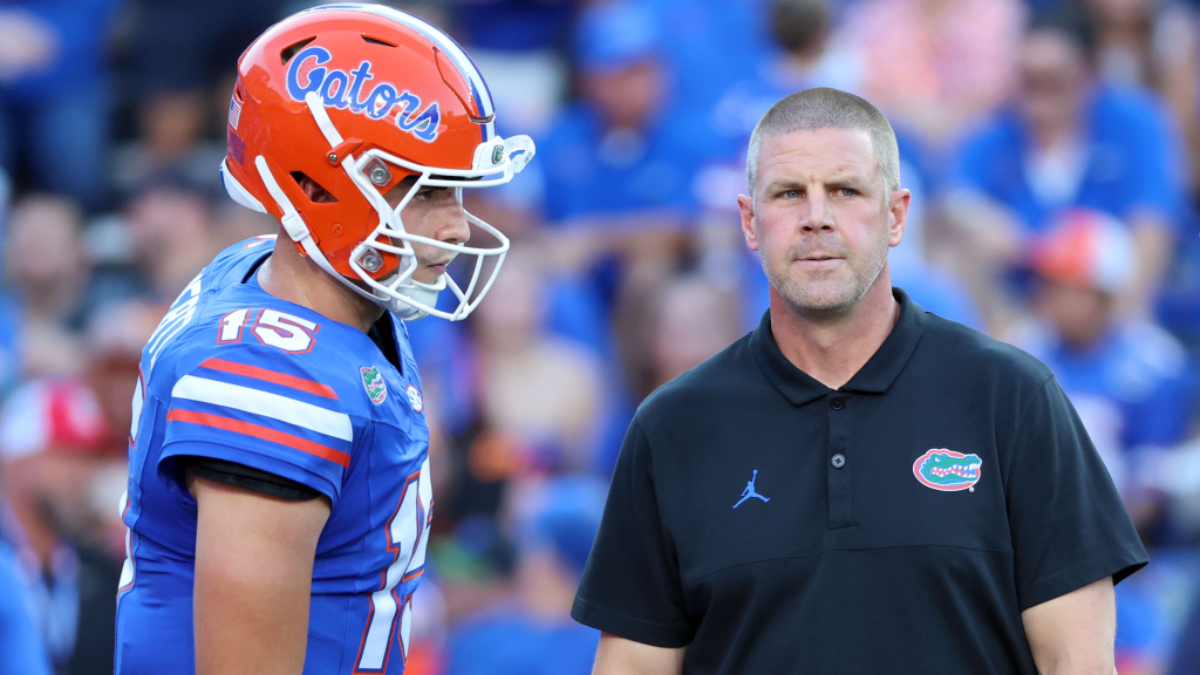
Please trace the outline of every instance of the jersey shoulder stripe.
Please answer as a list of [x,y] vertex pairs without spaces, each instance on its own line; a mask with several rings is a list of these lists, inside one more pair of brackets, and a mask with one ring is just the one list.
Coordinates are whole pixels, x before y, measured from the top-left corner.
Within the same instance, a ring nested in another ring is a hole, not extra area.
[[237,433],[284,445],[336,463],[345,468],[350,468],[350,454],[277,429],[214,414],[182,409],[172,409],[167,416],[167,421],[189,423]]
[[331,387],[311,380],[255,366],[212,357],[202,362],[199,367],[236,375],[240,375],[287,387],[325,398],[337,400],[338,396]]
[[282,395],[248,387],[189,374],[180,378],[172,389],[172,399],[185,399],[266,417],[347,442],[353,441],[353,426],[349,415]]

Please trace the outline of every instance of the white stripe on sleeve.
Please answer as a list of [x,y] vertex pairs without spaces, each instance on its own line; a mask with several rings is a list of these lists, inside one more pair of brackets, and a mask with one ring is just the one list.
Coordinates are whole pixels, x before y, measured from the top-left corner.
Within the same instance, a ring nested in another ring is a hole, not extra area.
[[185,374],[172,389],[172,396],[234,409],[274,419],[346,441],[353,441],[353,428],[348,415],[276,394],[233,384]]

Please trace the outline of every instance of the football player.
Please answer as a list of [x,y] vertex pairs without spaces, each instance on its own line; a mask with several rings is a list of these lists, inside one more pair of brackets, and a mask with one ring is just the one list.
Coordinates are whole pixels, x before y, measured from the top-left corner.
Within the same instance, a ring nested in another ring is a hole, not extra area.
[[[433,505],[421,384],[402,321],[432,315],[458,321],[474,310],[499,269],[509,242],[500,232],[463,210],[461,189],[507,183],[535,152],[528,137],[497,138],[491,97],[479,72],[461,48],[434,26],[396,10],[374,5],[338,4],[297,13],[269,29],[243,53],[229,111],[227,156],[221,168],[224,185],[236,202],[279,218],[280,234],[239,243],[220,254],[182,293],[144,349],[130,435],[130,482],[121,510],[130,535],[117,609],[117,674],[301,674],[403,673],[414,593],[421,578]],[[445,274],[456,255],[470,260],[461,284]],[[472,227],[490,234],[492,246],[467,246]],[[439,308],[442,291],[453,301]]]

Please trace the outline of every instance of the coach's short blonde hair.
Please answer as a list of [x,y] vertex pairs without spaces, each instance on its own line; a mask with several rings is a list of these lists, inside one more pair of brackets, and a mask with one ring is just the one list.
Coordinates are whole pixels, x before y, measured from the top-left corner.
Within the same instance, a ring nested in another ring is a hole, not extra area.
[[796,132],[829,128],[864,131],[870,136],[886,186],[890,191],[900,188],[900,166],[898,146],[894,130],[881,112],[861,97],[832,88],[813,88],[794,93],[778,101],[758,122],[750,139],[747,160],[747,188],[752,197],[755,193],[755,184],[760,147],[763,138]]

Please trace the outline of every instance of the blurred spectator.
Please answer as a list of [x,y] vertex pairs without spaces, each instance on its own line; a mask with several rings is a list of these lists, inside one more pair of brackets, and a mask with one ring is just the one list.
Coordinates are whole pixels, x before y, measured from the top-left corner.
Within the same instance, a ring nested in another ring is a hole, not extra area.
[[19,571],[19,564],[15,551],[4,541],[0,539],[0,594],[0,655],[0,675],[50,675],[51,671],[44,645],[31,612],[25,588],[26,584]]
[[[631,349],[626,338],[644,319],[650,290],[668,276],[678,263],[685,243],[684,227],[694,209],[693,180],[707,150],[699,127],[665,114],[671,83],[659,46],[663,41],[650,11],[630,0],[593,3],[582,13],[576,27],[574,47],[583,99],[565,109],[544,139],[539,139],[539,172],[542,177],[544,213],[553,237],[547,250],[558,273],[551,303],[554,308],[553,327],[612,358]],[[615,325],[616,349],[607,325]]]
[[0,520],[0,532],[19,549],[24,574],[34,588],[35,607],[57,672],[78,675],[111,672],[116,589],[124,532],[115,507],[126,484],[125,452],[141,349],[161,317],[161,309],[144,302],[105,306],[94,314],[86,330],[84,373],[78,378],[49,377],[31,381],[8,398],[0,416],[0,455],[10,515]]
[[[1139,464],[1136,477],[1137,487],[1163,505],[1163,521],[1161,529],[1176,543],[1194,545],[1200,541],[1200,436],[1194,436],[1191,440],[1183,444],[1165,448],[1149,448],[1138,454]],[[1196,581],[1200,588],[1200,575]]]
[[220,190],[217,167],[225,152],[223,136],[219,142],[207,141],[203,135],[211,121],[220,119],[222,130],[236,74],[236,63],[243,49],[282,15],[283,0],[210,0],[201,3],[188,0],[135,0],[136,20],[130,52],[130,75],[140,129],[139,138],[119,151],[114,159],[114,180],[120,197],[130,199],[151,183],[165,181],[212,195]]
[[892,121],[917,132],[926,142],[942,150],[958,138],[964,129],[999,104],[1011,86],[1013,65],[1025,15],[1025,5],[1018,0],[864,0],[848,8],[843,38],[863,54],[863,95],[884,110]]
[[[1200,19],[1194,6],[1165,0],[1086,0],[1085,5],[1096,28],[1098,39],[1098,67],[1102,78],[1116,86],[1151,88],[1159,94],[1171,108],[1175,122],[1180,125],[1189,147],[1190,167],[1200,167]],[[1200,185],[1193,172],[1193,189]]]
[[[7,232],[7,221],[9,205],[12,194],[11,182],[6,171],[0,166],[0,241],[3,241],[5,233]],[[2,255],[2,246],[0,246],[0,255]]]
[[[238,58],[245,47],[274,22],[282,17],[283,0],[209,0],[201,4],[190,0],[133,0],[137,10],[137,20],[132,46],[133,76],[137,84],[137,93],[143,100],[190,91],[198,91],[227,79],[229,85],[220,97],[223,107],[227,105]],[[321,3],[291,3],[310,6]]]
[[1017,91],[1012,107],[966,141],[959,158],[946,213],[960,232],[958,259],[962,275],[970,281],[994,327],[1005,320],[1003,272],[1026,253],[1025,238],[1046,228],[1049,216],[1060,208],[1078,206],[1104,211],[1129,224],[1137,253],[1135,272],[1118,292],[1121,309],[1146,318],[1168,261],[1172,237],[1182,205],[1177,142],[1158,103],[1136,92],[1115,90],[1097,82],[1094,75],[1094,43],[1085,25],[1068,17],[1042,16],[1033,21],[1021,45]]
[[571,621],[569,614],[580,575],[587,560],[604,505],[606,484],[591,476],[563,476],[532,485],[516,493],[512,511],[517,551],[514,594],[502,603],[462,622],[450,635],[446,675],[586,675],[590,673],[600,633]]
[[75,203],[64,197],[33,195],[18,202],[11,213],[4,265],[9,297],[0,303],[0,321],[8,330],[0,331],[0,345],[6,340],[16,342],[0,348],[0,366],[4,366],[4,355],[20,354],[20,361],[9,360],[8,373],[18,369],[30,377],[51,373],[75,372],[80,366],[77,340],[91,305],[87,292],[89,265],[83,246],[81,215]]
[[110,84],[107,72],[107,37],[120,0],[7,0],[0,4],[0,165],[15,174],[23,161],[30,168],[35,189],[71,195],[91,211],[105,205],[106,162],[109,139]]
[[88,495],[91,512],[97,515],[100,526],[86,538],[89,543],[105,551],[115,560],[123,559],[126,528],[114,504],[118,503],[128,484],[127,443],[132,422],[131,403],[138,378],[142,350],[163,316],[166,306],[141,300],[132,300],[119,303],[110,303],[98,309],[91,317],[84,336],[85,365],[77,381],[91,394],[108,430],[103,439],[103,456],[114,458],[98,466],[89,487]]
[[541,258],[531,242],[509,254],[486,302],[480,305],[470,326],[471,337],[446,329],[450,324],[413,326],[413,335],[422,336],[434,328],[439,353],[455,355],[449,359],[430,357],[428,379],[436,386],[426,389],[431,408],[444,408],[447,415],[470,411],[470,420],[460,420],[454,425],[453,460],[457,475],[439,499],[440,508],[434,517],[458,520],[475,514],[495,518],[510,483],[523,477],[591,467],[614,388],[602,371],[602,362],[595,353],[548,330],[546,296],[550,288]]
[[486,80],[497,109],[503,111],[503,117],[497,120],[503,134],[520,133],[538,135],[556,114],[567,93],[568,66],[562,55],[571,21],[581,0],[452,0],[459,10],[457,14],[459,31]]
[[410,647],[405,660],[404,675],[442,675],[444,671],[443,659],[448,628],[447,608],[439,580],[430,572],[423,575],[420,588],[412,606],[413,610],[412,630],[409,640]]
[[36,381],[18,390],[7,400],[0,422],[0,459],[3,463],[4,489],[3,519],[0,529],[18,551],[22,574],[32,589],[35,613],[57,674],[107,673],[112,671],[115,593],[120,570],[114,559],[78,540],[98,533],[97,520],[88,500],[91,478],[112,446],[106,443],[108,428],[93,394],[76,381],[58,379]]
[[168,186],[160,186],[147,190],[131,203],[127,210],[128,224],[132,232],[138,268],[152,297],[161,302],[171,302],[212,258],[218,250],[214,235],[214,218],[211,205],[203,195],[195,191]]
[[187,91],[175,93],[156,95],[141,103],[138,112],[140,132],[139,138],[115,152],[113,164],[114,187],[123,202],[134,198],[149,185],[172,184],[199,191],[211,198],[219,192],[220,182],[217,168],[225,155],[225,144],[205,140],[202,135],[207,117],[206,100],[201,91]]
[[[16,379],[19,373],[19,359],[17,353],[17,325],[19,318],[16,306],[0,292],[0,393],[9,391],[16,383]],[[3,270],[4,252],[7,241],[9,210],[9,201],[11,194],[11,188],[6,172],[0,167],[0,280],[4,277]]]
[[80,306],[82,288],[86,283],[89,271],[82,238],[82,216],[76,204],[67,198],[46,195],[34,195],[21,200],[13,209],[5,265],[10,281],[19,292],[27,321],[41,321],[66,325],[76,329],[82,328],[85,317]]
[[[833,38],[831,13],[825,0],[772,0],[765,9],[769,10],[769,35],[778,48],[756,68],[739,74],[737,79],[720,97],[714,106],[700,109],[709,115],[712,134],[706,142],[728,145],[717,152],[720,159],[738,165],[730,168],[731,179],[739,192],[744,181],[743,172],[747,142],[756,124],[771,106],[786,96],[804,89],[824,86],[857,93],[861,79],[861,55],[843,40]],[[710,197],[726,198],[727,190],[698,190],[702,199]]]
[[268,214],[259,213],[230,203],[222,203],[223,208],[218,208],[216,217],[213,249],[222,249],[228,246],[253,237],[275,234],[278,229],[278,221]]
[[660,42],[661,55],[672,76],[670,115],[674,120],[699,111],[709,112],[732,84],[760,70],[773,53],[766,21],[770,0],[635,0],[651,16],[657,33],[663,37]]
[[661,288],[655,304],[646,353],[650,356],[648,385],[641,388],[639,393],[645,395],[715,355],[744,334],[735,300],[730,293],[700,277],[676,277]]
[[1181,345],[1163,329],[1140,320],[1121,318],[1115,310],[1116,296],[1134,271],[1134,257],[1131,234],[1111,216],[1093,211],[1077,210],[1065,212],[1033,248],[1031,265],[1038,278],[1033,296],[1038,323],[1025,327],[1013,340],[1048,365],[1071,399],[1143,534],[1153,541],[1159,506],[1135,490],[1136,452],[1149,446],[1169,447],[1185,439],[1196,400],[1195,372]]
[[631,230],[635,223],[660,227],[680,220],[691,199],[690,169],[696,140],[683,135],[679,126],[663,114],[672,83],[659,48],[661,37],[650,13],[630,0],[612,0],[593,4],[581,14],[575,32],[574,53],[583,99],[566,109],[539,144],[540,171],[544,176],[546,218],[552,223],[625,220]]
[[579,346],[545,332],[544,276],[532,251],[524,249],[508,254],[503,274],[494,283],[488,302],[480,305],[475,329],[479,344],[481,395],[484,422],[492,432],[511,439],[524,456],[516,461],[527,470],[580,470],[590,466],[594,449],[597,420],[600,416],[604,385],[598,357]]
[[1177,641],[1177,648],[1174,655],[1173,664],[1168,671],[1168,675],[1200,675],[1200,591],[1192,602],[1191,609],[1186,620],[1179,633]]

